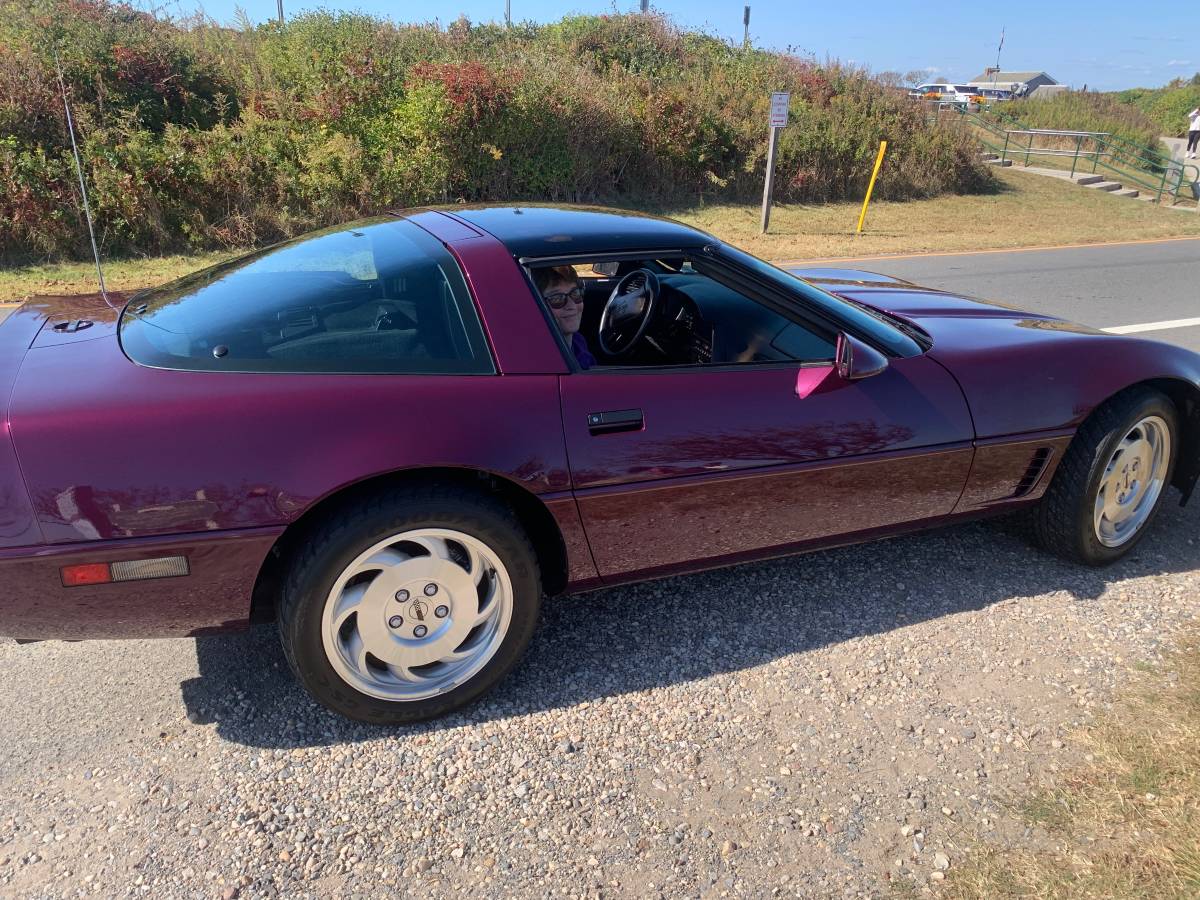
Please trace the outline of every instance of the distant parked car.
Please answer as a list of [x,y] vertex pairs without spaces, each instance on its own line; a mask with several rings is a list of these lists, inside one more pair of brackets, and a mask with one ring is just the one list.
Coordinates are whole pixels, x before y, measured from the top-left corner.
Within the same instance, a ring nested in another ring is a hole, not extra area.
[[982,97],[984,102],[995,102],[1004,101],[1012,99],[1014,95],[1012,90],[1005,88],[978,88],[979,93]]
[[939,84],[925,84],[919,85],[910,91],[909,96],[915,99],[940,100],[948,100],[953,99],[953,89],[952,85],[937,83]]
[[976,104],[984,102],[984,98],[981,92],[973,86],[938,83],[931,83],[917,86],[910,92],[909,96],[918,99],[957,103]]
[[[658,218],[574,208],[457,206],[444,211],[412,210],[316,232],[125,299],[40,298],[0,322],[0,636],[69,639],[207,635],[275,617],[288,662],[301,683],[325,706],[359,720],[393,725],[444,714],[482,695],[514,666],[534,634],[542,597],[860,541],[1026,508],[1040,546],[1086,565],[1110,564],[1137,546],[1173,484],[1188,498],[1200,471],[1200,354],[1139,337],[1117,335],[860,271],[816,268],[787,273],[697,230]],[[693,616],[741,616],[737,592],[694,598]],[[636,631],[611,636],[614,666],[656,651]]]

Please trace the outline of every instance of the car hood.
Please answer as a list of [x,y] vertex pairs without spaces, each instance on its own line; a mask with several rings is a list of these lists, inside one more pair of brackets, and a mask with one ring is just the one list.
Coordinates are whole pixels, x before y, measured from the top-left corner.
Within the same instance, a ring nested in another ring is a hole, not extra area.
[[889,276],[857,270],[823,269],[794,269],[794,273],[815,286],[853,302],[905,320],[932,334],[940,330],[935,319],[986,319],[1007,320],[1023,327],[1103,336],[1100,330],[1045,314],[1031,312],[1000,302],[926,288]]

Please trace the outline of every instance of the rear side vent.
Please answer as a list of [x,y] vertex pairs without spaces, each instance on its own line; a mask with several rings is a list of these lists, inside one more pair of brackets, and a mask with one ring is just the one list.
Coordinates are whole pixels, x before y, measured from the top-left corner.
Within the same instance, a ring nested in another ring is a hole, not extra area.
[[1047,447],[1041,447],[1034,452],[1027,467],[1012,496],[1017,497],[1023,496],[1033,489],[1045,469],[1050,458],[1051,450]]

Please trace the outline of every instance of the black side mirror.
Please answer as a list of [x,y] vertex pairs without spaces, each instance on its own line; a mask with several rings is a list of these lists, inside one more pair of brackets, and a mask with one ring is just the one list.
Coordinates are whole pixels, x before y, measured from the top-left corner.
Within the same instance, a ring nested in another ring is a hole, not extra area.
[[839,334],[836,347],[836,365],[839,376],[848,381],[859,380],[878,374],[886,369],[889,363],[887,357],[862,341],[843,332]]

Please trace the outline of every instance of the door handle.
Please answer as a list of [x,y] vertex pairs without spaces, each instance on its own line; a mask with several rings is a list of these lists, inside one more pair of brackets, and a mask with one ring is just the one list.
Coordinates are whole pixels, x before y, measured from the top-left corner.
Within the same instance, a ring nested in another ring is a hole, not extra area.
[[641,409],[625,409],[588,413],[587,418],[588,430],[593,435],[597,435],[628,431],[641,431],[644,427],[644,417]]

